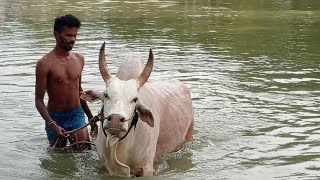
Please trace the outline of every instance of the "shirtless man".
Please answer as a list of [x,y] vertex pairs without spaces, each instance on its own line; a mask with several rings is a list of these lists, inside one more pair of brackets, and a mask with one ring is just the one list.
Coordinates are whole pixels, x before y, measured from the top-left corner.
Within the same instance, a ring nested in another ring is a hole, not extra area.
[[[71,147],[75,150],[80,151],[91,148],[88,143],[77,143],[78,142],[85,141],[89,142],[89,136],[87,128],[84,128],[70,135],[65,132],[82,127],[85,123],[84,112],[90,120],[93,116],[87,104],[86,101],[80,99],[79,95],[82,91],[81,82],[81,76],[84,65],[84,58],[80,53],[71,52],[77,36],[77,32],[81,25],[81,23],[79,19],[69,14],[55,19],[54,30],[54,34],[56,41],[56,45],[54,49],[38,61],[36,67],[35,101],[36,108],[45,121],[45,128],[50,146],[54,146],[60,148],[65,147],[68,139],[71,144],[76,143],[76,145]],[[96,123],[91,123],[91,134],[97,134],[97,127]],[[44,102],[44,97],[46,90],[48,95],[48,104],[46,108]]]

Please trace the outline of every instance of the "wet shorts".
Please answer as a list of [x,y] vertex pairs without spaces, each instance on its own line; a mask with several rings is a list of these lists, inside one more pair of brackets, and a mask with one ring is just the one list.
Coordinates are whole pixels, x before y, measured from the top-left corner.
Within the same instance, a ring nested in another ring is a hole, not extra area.
[[[61,127],[65,130],[67,131],[71,131],[75,129],[79,128],[85,125],[85,119],[84,112],[81,106],[79,106],[79,107],[69,111],[55,112],[49,112],[50,117],[55,121],[57,125]],[[45,128],[47,135],[48,140],[53,142],[57,140],[57,138],[50,127],[49,127],[47,123],[45,123]]]

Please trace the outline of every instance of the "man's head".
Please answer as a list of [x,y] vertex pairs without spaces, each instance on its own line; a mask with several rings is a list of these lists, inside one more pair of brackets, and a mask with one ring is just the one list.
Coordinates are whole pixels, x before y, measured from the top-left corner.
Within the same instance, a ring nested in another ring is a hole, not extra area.
[[76,17],[70,14],[64,16],[60,16],[55,19],[54,30],[54,35],[56,39],[57,46],[59,46],[64,49],[68,51],[72,50],[74,44],[76,39],[78,29],[80,28],[81,24],[80,20]]

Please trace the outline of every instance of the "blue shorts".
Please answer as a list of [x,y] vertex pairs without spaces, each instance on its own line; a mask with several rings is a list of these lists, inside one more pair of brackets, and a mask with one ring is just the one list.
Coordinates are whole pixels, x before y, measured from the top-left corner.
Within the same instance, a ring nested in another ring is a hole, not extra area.
[[[81,106],[69,111],[55,112],[49,112],[49,114],[52,120],[54,120],[58,126],[62,127],[63,129],[67,131],[71,131],[81,127],[85,125],[85,119],[84,112]],[[52,130],[48,125],[49,124],[45,123],[45,128],[47,135],[48,140],[53,142],[57,140],[58,137],[54,134]]]

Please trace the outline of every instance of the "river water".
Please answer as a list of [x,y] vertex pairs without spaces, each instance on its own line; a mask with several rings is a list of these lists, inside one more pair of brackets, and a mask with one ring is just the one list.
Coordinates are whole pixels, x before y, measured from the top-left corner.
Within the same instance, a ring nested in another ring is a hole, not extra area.
[[[0,179],[110,179],[108,173],[101,167],[95,150],[84,153],[51,152],[48,148],[43,122],[34,105],[35,63],[54,47],[53,22],[56,16],[71,13],[79,17],[82,23],[74,50],[84,54],[86,62],[82,77],[84,90],[91,89],[103,90],[104,86],[97,64],[98,51],[102,43],[106,41],[106,58],[111,72],[115,73],[122,59],[132,56],[140,55],[146,61],[149,48],[153,48],[155,59],[155,67],[150,79],[152,81],[175,78],[183,81],[191,90],[195,111],[195,132],[194,139],[186,144],[181,151],[160,157],[155,160],[155,177],[146,179],[306,179],[320,179],[320,61],[320,1],[312,0],[168,0],[147,0],[143,1],[125,0],[60,0],[56,1],[44,0],[0,0],[0,164]],[[89,104],[94,115],[98,112],[100,103]]]

